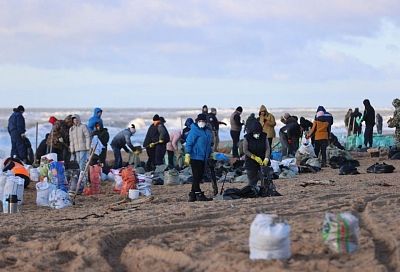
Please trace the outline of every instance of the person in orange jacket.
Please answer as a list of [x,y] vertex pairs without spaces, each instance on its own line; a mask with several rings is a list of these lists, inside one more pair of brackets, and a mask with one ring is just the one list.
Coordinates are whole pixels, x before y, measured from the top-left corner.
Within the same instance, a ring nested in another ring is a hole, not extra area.
[[314,143],[315,153],[318,158],[321,151],[322,155],[322,161],[321,165],[322,167],[326,167],[327,158],[326,150],[329,143],[330,127],[330,126],[329,122],[324,119],[320,118],[323,117],[324,113],[323,111],[318,111],[320,112],[317,112],[316,118],[313,123],[313,125],[306,137],[308,139],[314,135],[315,139]]
[[25,188],[29,185],[30,181],[30,177],[29,172],[24,166],[23,162],[20,160],[16,158],[9,157],[4,161],[4,165],[3,172],[5,172],[9,170],[16,176],[23,178],[25,182],[24,183],[24,188]]

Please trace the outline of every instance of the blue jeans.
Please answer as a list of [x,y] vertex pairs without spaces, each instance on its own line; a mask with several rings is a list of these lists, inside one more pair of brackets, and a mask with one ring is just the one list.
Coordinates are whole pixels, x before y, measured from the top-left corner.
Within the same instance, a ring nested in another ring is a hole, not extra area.
[[76,151],[75,154],[75,158],[72,158],[76,160],[79,165],[80,170],[83,171],[84,171],[86,163],[88,159],[88,151]]

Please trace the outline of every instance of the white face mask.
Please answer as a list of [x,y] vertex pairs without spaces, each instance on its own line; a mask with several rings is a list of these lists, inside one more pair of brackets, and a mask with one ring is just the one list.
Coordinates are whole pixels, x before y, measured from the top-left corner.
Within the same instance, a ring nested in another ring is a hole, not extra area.
[[204,128],[206,125],[206,123],[202,121],[197,123],[199,124],[198,125],[200,128]]
[[261,134],[253,134],[253,136],[255,139],[259,139],[260,135]]

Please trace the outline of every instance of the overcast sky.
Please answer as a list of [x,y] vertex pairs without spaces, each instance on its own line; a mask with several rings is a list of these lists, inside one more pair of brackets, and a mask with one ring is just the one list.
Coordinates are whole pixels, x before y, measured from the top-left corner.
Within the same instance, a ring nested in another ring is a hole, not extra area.
[[87,1],[71,0],[65,1],[5,0],[0,2],[0,107],[14,107],[21,103],[26,107],[181,107],[211,104],[222,107],[242,106],[256,106],[262,103],[270,107],[299,107],[320,105],[346,107],[361,104],[364,98],[369,98],[374,106],[389,107],[393,98],[400,95],[400,0],[333,0],[329,1],[311,0],[241,0],[193,0]]

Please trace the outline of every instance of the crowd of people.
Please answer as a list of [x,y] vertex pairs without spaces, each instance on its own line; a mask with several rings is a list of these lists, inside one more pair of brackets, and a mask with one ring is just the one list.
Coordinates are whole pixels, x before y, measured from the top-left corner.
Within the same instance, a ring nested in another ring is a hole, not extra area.
[[[121,149],[137,158],[144,147],[148,159],[144,166],[146,171],[152,171],[161,165],[167,164],[169,169],[175,168],[180,169],[185,166],[191,166],[193,177],[192,187],[189,196],[189,201],[207,201],[212,199],[205,196],[199,185],[207,173],[208,161],[219,150],[219,133],[220,125],[228,126],[223,122],[218,120],[216,107],[209,110],[205,104],[195,119],[187,118],[184,129],[168,132],[165,118],[156,114],[152,117],[152,122],[148,129],[142,146],[134,146],[131,141],[131,137],[136,133],[135,123],[129,123],[127,127],[115,135],[110,143],[114,156],[113,168],[118,169],[124,166]],[[89,158],[92,139],[96,136],[103,146],[101,153],[94,156],[89,163],[107,164],[107,147],[111,137],[103,124],[101,108],[95,108],[92,116],[85,125],[78,114],[70,115],[60,120],[53,116],[48,119],[52,126],[51,130],[37,148],[35,158],[38,162],[43,155],[50,153],[57,153],[58,160],[66,162],[75,161],[79,166],[80,170],[84,170]],[[245,122],[241,118],[244,109],[239,105],[230,116],[230,135],[232,139],[232,157],[236,159],[244,158],[249,184],[256,185],[259,178],[260,167],[269,165],[274,142],[276,137],[275,128],[277,124],[274,114],[270,113],[265,105],[261,105],[257,117],[253,112]],[[298,149],[301,138],[309,139],[314,147],[316,155],[321,157],[321,164],[324,168],[327,162],[326,151],[330,143],[344,150],[331,129],[335,119],[323,106],[319,106],[312,121],[286,113],[279,119],[283,125],[278,131],[278,135],[282,157],[294,157]],[[360,135],[362,131],[362,123],[365,123],[364,136],[364,144],[366,148],[373,146],[373,129],[376,124],[378,133],[382,133],[383,117],[376,113],[369,100],[365,99],[363,103],[365,108],[362,115],[357,107],[347,112],[345,120],[348,135]],[[24,163],[28,163],[28,157],[25,138],[26,129],[23,114],[25,110],[21,105],[13,110],[8,122],[8,131],[10,135],[12,147],[10,157]],[[388,122],[388,126],[396,129],[395,134],[396,142],[400,143],[400,99],[394,99],[393,104],[395,111],[394,116]],[[241,141],[241,131],[245,132]],[[167,161],[163,160],[167,153]]]

